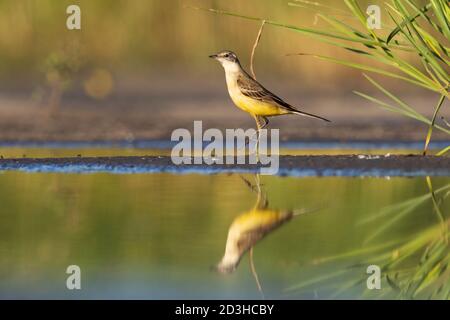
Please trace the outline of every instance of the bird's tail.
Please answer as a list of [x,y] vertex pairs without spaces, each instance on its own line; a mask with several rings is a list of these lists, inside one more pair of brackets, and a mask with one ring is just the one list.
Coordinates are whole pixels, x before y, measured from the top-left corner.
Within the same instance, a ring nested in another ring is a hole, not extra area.
[[296,110],[291,110],[291,113],[299,115],[308,117],[322,120],[327,122],[331,122],[331,120],[315,115],[308,113]]

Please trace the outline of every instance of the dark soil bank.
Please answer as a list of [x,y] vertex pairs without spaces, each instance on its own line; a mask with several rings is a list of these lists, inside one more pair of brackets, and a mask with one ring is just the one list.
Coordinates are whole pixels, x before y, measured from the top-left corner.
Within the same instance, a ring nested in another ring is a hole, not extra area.
[[[375,156],[354,155],[350,156],[280,156],[278,175],[287,176],[415,176],[450,176],[450,158],[445,157],[399,156]],[[12,159],[0,159],[0,171],[15,170],[31,172],[91,173],[99,172],[122,173],[156,173],[160,172],[177,173],[198,173],[203,174],[226,173],[258,173],[262,166],[249,164],[211,165],[204,164],[180,165],[173,164],[171,157],[98,157],[86,158],[82,157],[72,158],[34,158]]]

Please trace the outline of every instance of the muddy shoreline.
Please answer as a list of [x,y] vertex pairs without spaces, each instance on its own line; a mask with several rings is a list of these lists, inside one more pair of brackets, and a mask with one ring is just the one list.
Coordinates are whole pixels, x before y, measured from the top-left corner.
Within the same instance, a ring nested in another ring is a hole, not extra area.
[[[171,82],[167,87],[153,83],[139,90],[133,87],[131,92],[119,88],[117,93],[107,99],[99,101],[88,99],[80,93],[66,93],[63,97],[60,108],[55,114],[50,115],[46,103],[37,104],[30,100],[28,92],[0,95],[0,141],[21,142],[34,141],[38,142],[55,141],[73,142],[80,141],[118,141],[169,140],[173,131],[179,128],[185,128],[192,132],[194,120],[203,120],[203,129],[214,128],[222,130],[240,128],[255,128],[255,122],[249,115],[232,105],[221,80],[211,89],[198,91],[198,87],[203,88],[208,84],[190,85],[180,88],[174,87],[177,81]],[[325,123],[306,118],[293,116],[275,117],[270,119],[269,129],[280,129],[280,141],[288,141],[424,141],[428,130],[428,125],[381,109],[355,95],[342,93],[338,95],[313,92],[298,92],[298,90],[280,90],[281,95],[303,110],[329,118],[333,123]],[[418,112],[431,119],[435,104],[431,97],[409,93],[406,99],[413,102]],[[448,134],[434,129],[432,141],[444,141],[449,139]],[[440,115],[450,120],[450,108],[442,108]],[[442,126],[446,126],[439,118],[438,123]],[[280,83],[280,89],[286,86]]]
[[[450,176],[450,158],[446,157],[420,156],[413,155],[405,156],[387,156],[344,155],[340,156],[280,156],[278,176],[343,176],[352,177],[363,176],[380,177],[393,176],[406,177],[429,176]],[[205,164],[179,165],[173,164],[171,158],[166,156],[154,156],[138,157],[133,156],[129,157],[83,157],[61,158],[32,158],[0,159],[0,171],[48,172],[63,173],[97,173],[102,172],[124,174],[142,173],[207,174],[230,173],[258,173],[262,166],[247,164],[219,164],[209,165]]]

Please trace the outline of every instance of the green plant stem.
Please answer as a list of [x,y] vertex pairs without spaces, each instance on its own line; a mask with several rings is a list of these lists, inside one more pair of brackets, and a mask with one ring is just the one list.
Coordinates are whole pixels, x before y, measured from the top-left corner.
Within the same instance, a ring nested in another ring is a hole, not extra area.
[[443,95],[442,95],[435,109],[431,123],[429,127],[425,142],[425,144],[423,154],[425,156],[427,154],[428,148],[431,138],[436,119],[441,107],[442,107],[443,103],[444,102],[446,97]]

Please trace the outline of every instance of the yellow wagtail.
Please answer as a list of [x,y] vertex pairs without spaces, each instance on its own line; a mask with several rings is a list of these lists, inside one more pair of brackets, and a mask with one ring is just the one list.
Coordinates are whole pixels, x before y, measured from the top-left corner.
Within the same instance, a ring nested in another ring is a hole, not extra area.
[[229,95],[236,106],[246,112],[251,114],[254,118],[257,124],[258,132],[269,124],[268,117],[289,114],[295,114],[322,120],[330,123],[331,121],[322,117],[298,110],[265,88],[245,71],[242,67],[235,53],[226,50],[210,56],[212,58],[220,62],[225,71],[226,79]]

